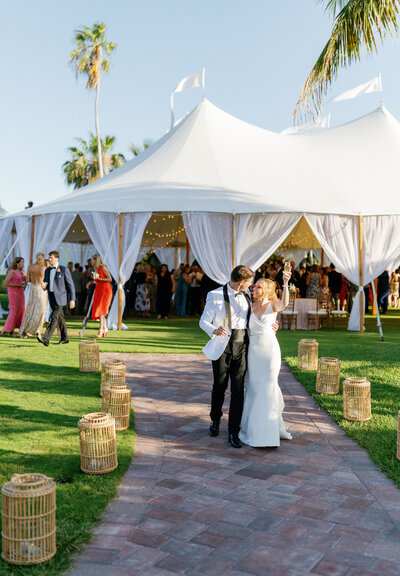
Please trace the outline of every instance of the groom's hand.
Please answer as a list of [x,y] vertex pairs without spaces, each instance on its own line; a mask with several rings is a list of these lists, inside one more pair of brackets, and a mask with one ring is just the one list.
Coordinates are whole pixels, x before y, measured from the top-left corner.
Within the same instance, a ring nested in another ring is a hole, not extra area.
[[75,307],[75,301],[73,300],[71,300],[69,304],[69,308],[72,309],[76,308]]
[[224,335],[228,334],[227,333],[226,329],[222,326],[221,326],[214,330],[213,335],[219,336]]
[[279,325],[277,321],[275,321],[272,325],[272,327],[275,333],[278,331],[279,327]]

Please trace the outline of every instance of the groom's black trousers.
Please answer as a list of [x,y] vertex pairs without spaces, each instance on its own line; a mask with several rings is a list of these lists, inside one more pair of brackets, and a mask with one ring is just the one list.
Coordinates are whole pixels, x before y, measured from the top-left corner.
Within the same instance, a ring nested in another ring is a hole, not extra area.
[[247,365],[247,357],[248,339],[247,330],[233,330],[232,335],[221,357],[217,360],[212,362],[214,380],[212,392],[211,407],[210,417],[212,421],[219,421],[222,416],[222,408],[226,391],[228,386],[229,378],[231,383],[231,396],[228,423],[228,429],[229,433],[238,433],[240,429],[240,423],[243,409],[244,393],[244,381]]

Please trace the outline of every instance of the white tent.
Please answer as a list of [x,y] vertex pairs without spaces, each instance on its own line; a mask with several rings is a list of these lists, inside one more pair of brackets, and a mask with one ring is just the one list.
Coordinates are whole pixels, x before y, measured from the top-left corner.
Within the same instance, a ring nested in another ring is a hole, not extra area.
[[[27,255],[38,247],[44,252],[62,241],[78,214],[96,248],[106,259],[113,277],[121,284],[129,277],[139,251],[142,237],[152,213],[181,213],[193,253],[208,275],[220,283],[226,281],[233,264],[240,262],[256,267],[275,250],[304,215],[327,257],[351,281],[361,288],[389,266],[400,256],[400,205],[399,188],[400,125],[384,107],[343,126],[318,132],[288,136],[274,133],[248,124],[229,115],[205,100],[171,131],[139,156],[114,172],[78,191],[51,202],[0,220],[0,245],[10,243],[10,220],[15,222],[19,253]],[[358,296],[355,301],[350,322],[350,329],[363,329]]]

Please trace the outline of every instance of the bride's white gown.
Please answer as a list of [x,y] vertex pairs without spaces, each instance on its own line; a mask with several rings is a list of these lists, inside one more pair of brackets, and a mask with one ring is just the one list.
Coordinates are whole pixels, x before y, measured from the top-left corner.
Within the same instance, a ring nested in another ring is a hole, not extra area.
[[251,312],[249,323],[248,376],[245,392],[243,412],[239,436],[242,442],[253,447],[271,447],[280,446],[280,438],[291,439],[291,435],[285,430],[282,415],[284,404],[283,396],[278,383],[278,379],[281,363],[280,347],[272,327],[276,317],[270,302],[260,320]]

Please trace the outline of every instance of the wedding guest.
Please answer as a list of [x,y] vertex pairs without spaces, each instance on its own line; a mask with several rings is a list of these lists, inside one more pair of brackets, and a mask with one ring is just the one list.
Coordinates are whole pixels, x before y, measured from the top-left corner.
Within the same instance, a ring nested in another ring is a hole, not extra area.
[[201,282],[203,274],[199,266],[195,264],[192,267],[190,277],[190,288],[189,292],[190,300],[190,313],[192,316],[196,315],[200,316],[202,312],[201,305]]
[[321,277],[316,265],[312,265],[309,273],[306,280],[307,290],[306,297],[311,299],[312,298],[318,298],[320,291]]
[[144,317],[150,317],[150,300],[148,294],[148,285],[146,282],[146,273],[142,264],[138,264],[137,268],[136,281],[136,294],[135,309],[138,313]]
[[389,273],[386,269],[385,271],[381,273],[378,277],[377,297],[378,301],[378,305],[380,306],[382,314],[386,314],[388,306],[388,297],[390,293]]
[[157,318],[160,319],[162,318],[167,319],[169,314],[170,306],[172,295],[175,291],[175,282],[172,273],[168,270],[168,266],[165,264],[163,264],[160,269],[158,276],[156,296],[156,306],[158,315]]
[[175,296],[174,301],[175,307],[176,309],[176,302],[181,299],[180,298],[180,288],[179,279],[182,272],[184,271],[185,265],[184,263],[181,263],[179,267],[179,268],[174,269],[173,273],[175,284]]
[[329,309],[331,308],[331,292],[329,288],[329,277],[326,268],[321,267],[321,284],[320,288],[319,301],[322,308]]
[[100,255],[96,254],[92,258],[94,270],[91,282],[95,286],[94,290],[92,310],[92,319],[100,321],[99,331],[96,337],[103,338],[107,335],[108,331],[106,323],[106,318],[109,312],[113,294],[111,286],[111,275],[108,269],[105,265]]
[[28,304],[26,308],[22,324],[19,331],[20,337],[25,337],[33,335],[41,334],[42,328],[44,321],[48,298],[46,290],[45,292],[41,285],[44,279],[45,265],[44,255],[37,252],[35,262],[28,267],[26,281],[30,283],[29,297]]
[[155,313],[156,309],[156,291],[157,279],[156,270],[151,264],[145,264],[146,279],[146,283],[148,288],[148,297],[150,301],[150,311]]
[[26,279],[24,271],[23,273],[24,261],[23,257],[15,257],[5,277],[4,286],[8,289],[9,311],[7,319],[2,331],[2,334],[9,332],[10,336],[16,336],[15,331],[16,328],[20,328],[25,311],[24,289],[26,284]]
[[337,308],[338,301],[342,286],[342,276],[336,269],[334,264],[330,262],[330,271],[328,275],[329,277],[329,288],[331,292],[335,308]]
[[75,310],[81,315],[83,315],[83,298],[86,292],[85,287],[86,289],[85,282],[85,278],[83,274],[80,270],[80,263],[75,263],[74,269],[71,274],[74,283],[75,291],[76,295],[77,305]]
[[44,281],[42,284],[43,289],[48,291],[50,304],[52,311],[50,324],[47,328],[43,338],[39,334],[36,339],[44,345],[48,346],[51,337],[57,326],[59,326],[61,339],[57,344],[67,344],[69,341],[68,334],[65,322],[63,307],[67,305],[72,310],[75,306],[75,291],[74,286],[69,268],[59,265],[59,252],[55,250],[49,253],[49,260],[50,266],[45,270]]
[[275,265],[276,275],[274,279],[278,284],[280,289],[281,290],[282,290],[283,282],[283,262],[281,259],[277,259]]
[[306,267],[304,265],[299,267],[299,274],[298,287],[300,291],[300,297],[302,298],[306,298],[307,287],[306,282],[307,276],[308,274],[306,270]]
[[347,279],[346,279],[344,275],[341,275],[341,286],[338,298],[339,298],[340,306],[343,311],[345,308],[345,300],[347,299],[348,302],[349,283]]
[[187,301],[190,284],[191,281],[190,276],[190,266],[186,265],[181,274],[179,278],[178,285],[178,292],[175,302],[178,316],[185,317],[187,313]]

